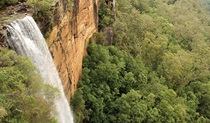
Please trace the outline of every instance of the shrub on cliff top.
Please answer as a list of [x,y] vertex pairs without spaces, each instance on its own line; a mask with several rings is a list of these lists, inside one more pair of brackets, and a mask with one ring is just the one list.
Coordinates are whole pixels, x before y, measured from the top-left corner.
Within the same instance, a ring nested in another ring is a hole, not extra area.
[[49,9],[50,9],[51,5],[52,7],[53,2],[55,2],[55,0],[40,0],[42,1],[38,0],[27,0],[27,3],[32,7],[36,10],[34,11],[45,11]]

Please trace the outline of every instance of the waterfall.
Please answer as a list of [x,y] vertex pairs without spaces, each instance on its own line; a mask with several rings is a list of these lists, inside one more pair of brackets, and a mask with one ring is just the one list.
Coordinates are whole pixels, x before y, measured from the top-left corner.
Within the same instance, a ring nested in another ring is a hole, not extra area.
[[65,96],[61,81],[59,77],[59,75],[57,71],[45,40],[33,18],[29,16],[27,16],[22,19],[18,19],[14,21],[7,25],[7,28],[8,34],[6,37],[6,39],[11,48],[13,48],[17,53],[21,55],[28,56],[36,67],[38,72],[40,73],[45,82],[59,89],[60,91],[60,98],[54,101],[57,113],[57,118],[59,122],[60,123],[73,123],[73,119],[69,104]]

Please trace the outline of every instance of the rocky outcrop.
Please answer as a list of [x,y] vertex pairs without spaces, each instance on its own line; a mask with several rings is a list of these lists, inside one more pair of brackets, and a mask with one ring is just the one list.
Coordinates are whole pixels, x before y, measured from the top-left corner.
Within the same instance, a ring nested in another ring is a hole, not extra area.
[[5,26],[12,21],[16,20],[17,18],[21,18],[27,15],[33,15],[34,12],[32,8],[24,2],[23,3],[19,2],[15,5],[5,7],[3,10],[0,10],[0,47],[8,47],[4,38],[6,36],[7,32],[6,33],[6,28]]
[[70,97],[73,93],[77,87],[77,83],[81,75],[82,69],[82,60],[85,53],[85,47],[87,46],[89,39],[97,29],[97,21],[98,23],[97,16],[98,0],[74,0],[73,4],[71,5],[73,6],[71,10],[68,10],[65,8],[67,4],[68,0],[60,0],[59,2],[60,10],[60,14],[63,14],[63,16],[60,16],[60,20],[58,24],[52,28],[52,31],[48,40],[47,41],[50,50],[54,60],[54,62],[59,72],[60,76],[61,79],[64,86],[64,90],[69,101]]

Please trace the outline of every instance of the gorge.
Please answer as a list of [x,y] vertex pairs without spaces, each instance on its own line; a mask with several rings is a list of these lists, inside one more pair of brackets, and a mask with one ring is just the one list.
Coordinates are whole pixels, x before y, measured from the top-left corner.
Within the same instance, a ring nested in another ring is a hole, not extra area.
[[[0,122],[6,123],[15,122],[26,123],[30,122],[35,123],[56,123],[58,122],[93,123],[163,123],[167,122],[174,123],[190,123],[194,122],[199,123],[210,123],[210,28],[209,0],[92,0],[3,0],[6,8],[1,8],[4,3],[0,2],[1,13],[0,18],[0,116]],[[14,49],[17,53],[30,57],[32,62],[36,65],[38,72],[34,73],[35,67],[31,65],[29,58],[18,55],[10,49]],[[61,91],[60,101],[56,93],[56,87]],[[43,82],[36,73],[43,73],[42,78],[48,79]],[[46,88],[46,82],[54,86],[55,88]],[[31,15],[35,20],[39,28],[39,30],[36,25],[31,17],[25,15]],[[41,35],[40,29],[46,40],[46,44]],[[11,11],[3,11],[8,7]],[[2,42],[5,38],[8,43]],[[53,110],[58,111],[57,115]],[[58,72],[54,71],[57,67]],[[70,103],[71,111],[68,105]],[[72,119],[71,109],[73,113]],[[9,4],[13,6],[6,6]],[[58,73],[60,77],[59,81]]]

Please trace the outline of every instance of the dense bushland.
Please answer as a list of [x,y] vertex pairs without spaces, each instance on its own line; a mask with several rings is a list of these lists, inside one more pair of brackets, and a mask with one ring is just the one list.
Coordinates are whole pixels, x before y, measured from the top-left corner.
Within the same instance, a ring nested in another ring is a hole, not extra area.
[[202,7],[208,11],[210,11],[210,0],[197,0],[197,1]]
[[[209,15],[196,0],[118,0],[115,21],[113,25],[114,29],[114,46],[103,46],[92,43],[88,48],[88,56],[84,58],[83,69],[83,74],[74,97],[72,99],[72,105],[76,118],[76,122],[95,123],[108,123],[112,122],[137,123],[161,123],[165,122],[172,123],[183,122],[190,123],[195,122],[202,123],[206,123],[210,122],[210,79],[209,81],[210,69],[210,34]],[[100,36],[96,42],[101,42],[102,37]]]
[[16,55],[14,51],[9,51],[5,49],[0,49],[0,106],[0,122],[5,123],[49,123],[56,122],[56,119],[52,115],[55,113],[54,108],[54,99],[59,95],[58,90],[54,88],[49,85],[43,83],[43,81],[37,73],[34,67],[29,59],[21,56]]

